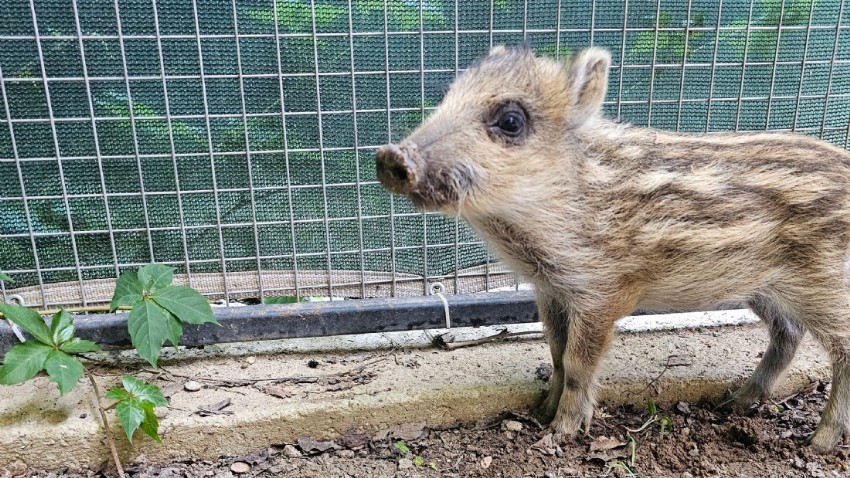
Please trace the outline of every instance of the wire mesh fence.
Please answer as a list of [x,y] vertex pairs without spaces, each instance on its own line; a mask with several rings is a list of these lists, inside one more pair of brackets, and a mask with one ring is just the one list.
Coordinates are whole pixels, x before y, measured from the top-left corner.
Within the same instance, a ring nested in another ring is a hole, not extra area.
[[540,54],[562,57],[590,43],[611,49],[614,63],[605,114],[633,123],[678,131],[791,130],[820,137],[847,149],[850,134],[850,8],[843,0],[739,0],[713,1],[473,0],[0,0],[0,267],[14,282],[0,284],[5,298],[18,294],[28,305],[90,304],[107,301],[119,271],[154,261],[176,266],[180,280],[215,298],[298,296],[366,297],[426,294],[432,282],[442,282],[449,292],[473,292],[514,286],[517,279],[490,256],[483,244],[461,220],[417,212],[407,200],[390,197],[375,180],[373,153],[380,144],[401,139],[438,104],[443,90],[461,70],[495,44],[527,42]]

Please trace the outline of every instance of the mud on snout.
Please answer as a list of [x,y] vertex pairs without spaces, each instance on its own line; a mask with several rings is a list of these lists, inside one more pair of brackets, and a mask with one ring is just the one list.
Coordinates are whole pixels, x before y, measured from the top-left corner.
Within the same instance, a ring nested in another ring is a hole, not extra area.
[[378,180],[390,193],[408,196],[418,208],[427,210],[456,211],[460,202],[471,194],[477,182],[475,174],[461,162],[449,164],[422,151],[415,142],[407,140],[398,145],[390,144],[381,147],[376,154],[376,171]]

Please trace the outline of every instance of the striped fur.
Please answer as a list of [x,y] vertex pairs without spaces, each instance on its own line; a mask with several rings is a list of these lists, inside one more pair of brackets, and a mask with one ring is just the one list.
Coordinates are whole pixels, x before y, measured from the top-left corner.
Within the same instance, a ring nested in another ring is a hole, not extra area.
[[[555,366],[551,390],[536,412],[560,434],[572,434],[589,421],[594,403],[594,374],[610,343],[615,321],[638,308],[696,309],[731,301],[745,302],[763,319],[771,334],[771,345],[749,382],[732,399],[742,407],[765,396],[788,365],[806,329],[824,345],[833,360],[834,390],[812,442],[818,450],[830,450],[850,427],[850,311],[846,265],[850,235],[850,154],[821,141],[796,134],[762,133],[687,135],[621,125],[598,116],[607,86],[609,54],[591,47],[563,64],[534,55],[526,49],[497,48],[457,79],[434,114],[398,146],[378,152],[382,162],[403,161],[410,173],[403,190],[421,207],[463,216],[505,262],[534,283]],[[528,119],[527,130],[509,141],[493,132],[494,112],[507,101],[520,103]]]

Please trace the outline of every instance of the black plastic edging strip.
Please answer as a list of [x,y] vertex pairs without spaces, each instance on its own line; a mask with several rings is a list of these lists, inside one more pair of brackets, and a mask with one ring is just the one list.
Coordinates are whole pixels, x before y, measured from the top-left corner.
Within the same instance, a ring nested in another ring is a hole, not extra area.
[[[213,312],[221,325],[185,325],[180,344],[191,347],[221,343],[356,334],[434,329],[446,327],[445,309],[442,299],[436,295],[404,298],[370,299],[214,308]],[[448,303],[452,327],[466,327],[537,322],[538,318],[533,292],[527,291],[444,295]],[[127,326],[127,313],[75,315],[74,320],[78,336],[95,342],[105,348],[116,349],[131,347]],[[0,319],[0,356],[18,342],[7,322]]]

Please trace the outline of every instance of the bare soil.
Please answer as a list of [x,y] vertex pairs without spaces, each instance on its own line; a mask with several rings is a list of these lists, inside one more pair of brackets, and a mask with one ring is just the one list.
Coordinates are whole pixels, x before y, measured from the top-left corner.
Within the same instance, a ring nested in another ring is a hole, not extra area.
[[[317,477],[576,477],[580,476],[655,477],[739,476],[750,477],[819,477],[850,476],[850,448],[843,444],[827,455],[814,454],[806,445],[806,440],[815,427],[829,391],[829,384],[815,383],[803,392],[755,406],[743,413],[715,411],[713,404],[680,402],[668,407],[659,407],[654,415],[650,414],[652,407],[599,407],[589,434],[557,443],[548,431],[524,415],[513,415],[453,428],[433,429],[420,424],[407,424],[370,436],[353,429],[332,442],[321,442],[305,437],[292,444],[286,444],[238,457],[223,457],[214,462],[204,461],[177,462],[162,466],[133,463],[126,466],[128,476],[139,478],[166,477],[251,477],[258,476]],[[18,476],[69,477],[115,476],[114,470],[101,470],[40,472],[21,470]]]

